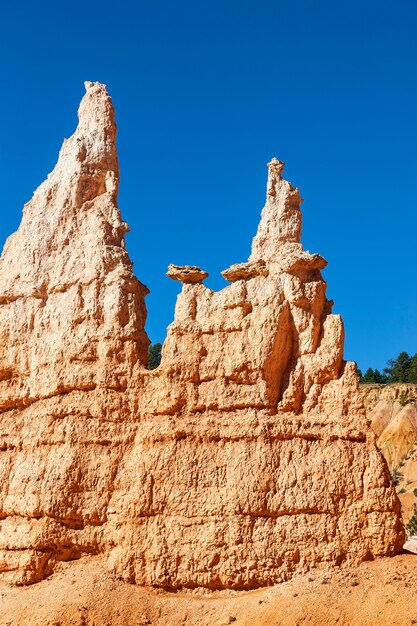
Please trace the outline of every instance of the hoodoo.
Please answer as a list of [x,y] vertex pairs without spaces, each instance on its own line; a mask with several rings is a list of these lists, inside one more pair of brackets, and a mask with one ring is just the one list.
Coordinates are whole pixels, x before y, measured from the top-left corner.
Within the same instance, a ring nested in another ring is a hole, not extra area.
[[202,283],[207,274],[195,266],[170,266],[169,275],[183,284],[164,346],[161,366],[152,372],[145,369],[149,341],[144,330],[146,289],[135,277],[123,242],[127,228],[117,207],[118,168],[113,107],[103,84],[87,82],[76,133],[64,143],[56,167],[25,207],[21,225],[6,243],[0,263],[0,578],[15,584],[35,583],[49,574],[57,561],[103,553],[112,572],[130,582],[167,588],[197,587],[246,589],[278,582],[315,567],[352,563],[400,552],[404,539],[399,502],[365,415],[354,364],[343,361],[344,330],[340,316],[332,314],[321,272],[327,261],[301,247],[300,192],[282,177],[284,164],[274,158],[269,165],[267,198],[248,263],[238,263],[222,273],[232,284],[215,293]]

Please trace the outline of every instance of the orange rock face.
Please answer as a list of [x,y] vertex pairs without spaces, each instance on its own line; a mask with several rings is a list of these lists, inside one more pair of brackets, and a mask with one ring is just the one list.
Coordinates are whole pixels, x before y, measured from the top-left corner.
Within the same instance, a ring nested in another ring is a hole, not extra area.
[[[388,466],[395,478],[397,492],[401,501],[403,518],[406,523],[415,514],[414,507],[417,503],[417,385],[410,383],[395,383],[386,385],[376,384],[362,384],[361,388],[367,413],[371,423],[371,427],[377,437],[377,444],[385,458]],[[410,549],[409,543],[406,549]]]
[[86,83],[87,93],[80,105],[78,130],[63,146],[56,167],[27,204],[20,229],[7,241],[0,264],[0,578],[18,585],[39,581],[51,572],[57,560],[75,559],[82,554],[105,553],[110,570],[126,581],[172,589],[197,586],[244,589],[278,582],[316,566],[359,561],[400,552],[404,538],[398,500],[366,419],[353,363],[343,361],[344,332],[341,317],[332,314],[320,270],[327,264],[321,256],[304,251],[301,242],[300,193],[282,178],[283,164],[274,158],[269,165],[267,199],[248,263],[236,264],[224,272],[231,285],[215,293],[202,284],[207,273],[195,267],[171,267],[169,275],[183,283],[158,370],[145,370],[148,342],[144,329],[146,288],[135,278],[123,241],[127,228],[117,208],[118,169],[113,108],[104,86],[97,83]]
[[417,385],[410,383],[395,383],[390,385],[365,384],[361,386],[365,404],[372,429],[378,437],[377,442],[391,470],[397,469],[415,447],[417,442]]

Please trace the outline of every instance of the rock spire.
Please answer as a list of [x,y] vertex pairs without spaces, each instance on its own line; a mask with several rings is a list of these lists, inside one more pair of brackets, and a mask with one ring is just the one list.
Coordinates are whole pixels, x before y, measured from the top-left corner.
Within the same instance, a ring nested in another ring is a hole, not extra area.
[[113,105],[104,85],[86,82],[86,94],[80,104],[78,129],[64,142],[55,168],[26,205],[20,227],[7,241],[0,262],[0,505],[0,569],[6,579],[20,584],[35,582],[49,573],[55,561],[97,551],[97,530],[107,517],[106,511],[119,461],[132,435],[131,416],[123,397],[146,361],[149,341],[144,330],[146,314],[144,299],[147,290],[134,276],[124,242],[127,227],[116,204],[119,173]]

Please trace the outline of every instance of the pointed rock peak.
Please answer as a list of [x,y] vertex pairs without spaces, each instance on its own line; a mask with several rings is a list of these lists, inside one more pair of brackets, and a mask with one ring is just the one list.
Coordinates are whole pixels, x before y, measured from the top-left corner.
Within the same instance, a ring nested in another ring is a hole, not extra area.
[[[147,290],[134,276],[124,240],[128,227],[122,219],[117,203],[118,164],[115,142],[116,132],[113,105],[104,85],[97,83],[86,83],[87,92],[79,106],[79,124],[74,134],[64,141],[56,166],[26,205],[19,229],[9,238],[0,261],[0,337],[7,337],[9,351],[5,357],[7,363],[15,361],[13,382],[5,389],[0,383],[0,409],[9,402],[32,402],[55,396],[63,390],[124,389],[133,368],[146,362],[149,342],[144,327],[146,316],[144,300]],[[17,301],[20,314],[11,327],[10,320],[17,316],[12,306]],[[18,356],[18,343],[24,346],[23,359]]]
[[85,82],[86,93],[82,99],[78,111],[78,125],[74,134],[64,141],[57,164],[45,183],[37,190],[44,192],[45,186],[49,187],[57,182],[61,188],[66,187],[65,193],[74,196],[74,204],[78,207],[105,192],[111,192],[115,198],[118,190],[119,170],[116,143],[117,130],[113,104],[105,85],[98,82]]
[[107,96],[107,89],[105,84],[95,81],[85,81],[84,84],[87,93],[88,92],[99,92],[103,93],[104,92]]
[[77,131],[90,133],[99,130],[105,131],[107,141],[115,141],[116,135],[116,129],[114,109],[111,99],[107,92],[106,86],[103,83],[86,81],[85,83],[86,92],[80,104],[78,112],[79,122]]
[[284,162],[274,158],[268,164],[268,178],[266,203],[262,211],[261,218],[257,233],[252,242],[252,251],[249,261],[263,260],[267,263],[279,262],[279,258],[282,250],[282,245],[288,243],[299,243],[301,237],[302,217],[300,207],[302,200],[297,189],[281,176],[284,169]]
[[267,165],[268,167],[268,176],[267,195],[274,196],[276,193],[276,183],[282,179],[282,174],[284,170],[285,163],[281,161],[274,157]]
[[284,170],[285,164],[283,161],[281,161],[275,157],[273,157],[269,163],[267,165],[269,169],[270,170],[274,169],[278,171],[280,173]]
[[[35,192],[31,200],[25,205],[22,222],[18,230],[6,243],[0,265],[0,283],[7,294],[30,295],[39,291],[39,285],[46,285],[50,291],[63,283],[90,281],[109,272],[109,266],[116,267],[119,261],[123,267],[130,267],[124,248],[124,238],[127,228],[121,217],[117,203],[119,172],[116,143],[116,128],[113,104],[105,86],[100,83],[86,82],[86,92],[79,106],[79,123],[74,133],[64,141],[56,164],[53,170]],[[114,255],[112,263],[107,258]]]

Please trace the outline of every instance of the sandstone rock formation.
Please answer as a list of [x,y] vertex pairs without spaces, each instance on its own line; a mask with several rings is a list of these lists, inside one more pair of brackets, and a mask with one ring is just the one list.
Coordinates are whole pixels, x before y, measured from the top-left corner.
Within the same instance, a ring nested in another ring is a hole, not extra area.
[[97,83],[86,83],[87,93],[80,106],[78,131],[63,145],[57,166],[25,208],[22,225],[7,243],[0,263],[1,380],[0,385],[0,578],[18,584],[33,583],[48,575],[57,560],[75,559],[82,554],[105,553],[110,570],[126,581],[172,589],[198,587],[243,589],[272,584],[314,567],[356,562],[401,551],[404,537],[398,502],[386,465],[369,429],[353,363],[343,361],[344,328],[340,316],[332,314],[320,270],[327,264],[322,257],[302,250],[300,192],[282,178],[283,164],[274,158],[269,165],[267,199],[248,263],[235,265],[223,273],[232,284],[216,293],[201,284],[206,273],[195,267],[171,267],[168,274],[184,283],[164,346],[161,366],[152,372],[145,369],[148,341],[144,328],[146,288],[135,278],[123,243],[126,229],[116,204],[118,176],[113,109],[105,88]]
[[0,263],[0,568],[6,580],[19,583],[30,583],[41,579],[51,570],[54,560],[74,558],[82,553],[97,552],[100,530],[107,519],[107,510],[117,469],[125,451],[134,436],[134,420],[125,398],[133,379],[138,386],[147,358],[148,341],[144,328],[146,313],[143,299],[148,290],[133,276],[131,263],[124,247],[124,237],[129,227],[122,220],[117,205],[119,170],[115,143],[116,133],[113,106],[104,86],[86,82],[87,92],[80,105],[78,131],[64,142],[56,167],[25,207],[20,228],[7,240]]
[[389,468],[396,477],[397,489],[402,506],[403,519],[407,522],[414,512],[414,505],[417,505],[417,385],[409,383],[398,383],[389,385],[367,384],[361,385],[367,414],[371,422],[371,427],[378,437],[377,444],[386,459]]
[[173,279],[183,283],[192,284],[202,283],[204,279],[208,277],[208,273],[196,266],[178,266],[171,263],[168,268],[167,276]]
[[401,462],[417,443],[417,385],[409,383],[399,383],[387,385],[367,384],[361,385],[368,417],[371,421],[371,426],[378,438],[378,444],[391,470],[397,468]]

